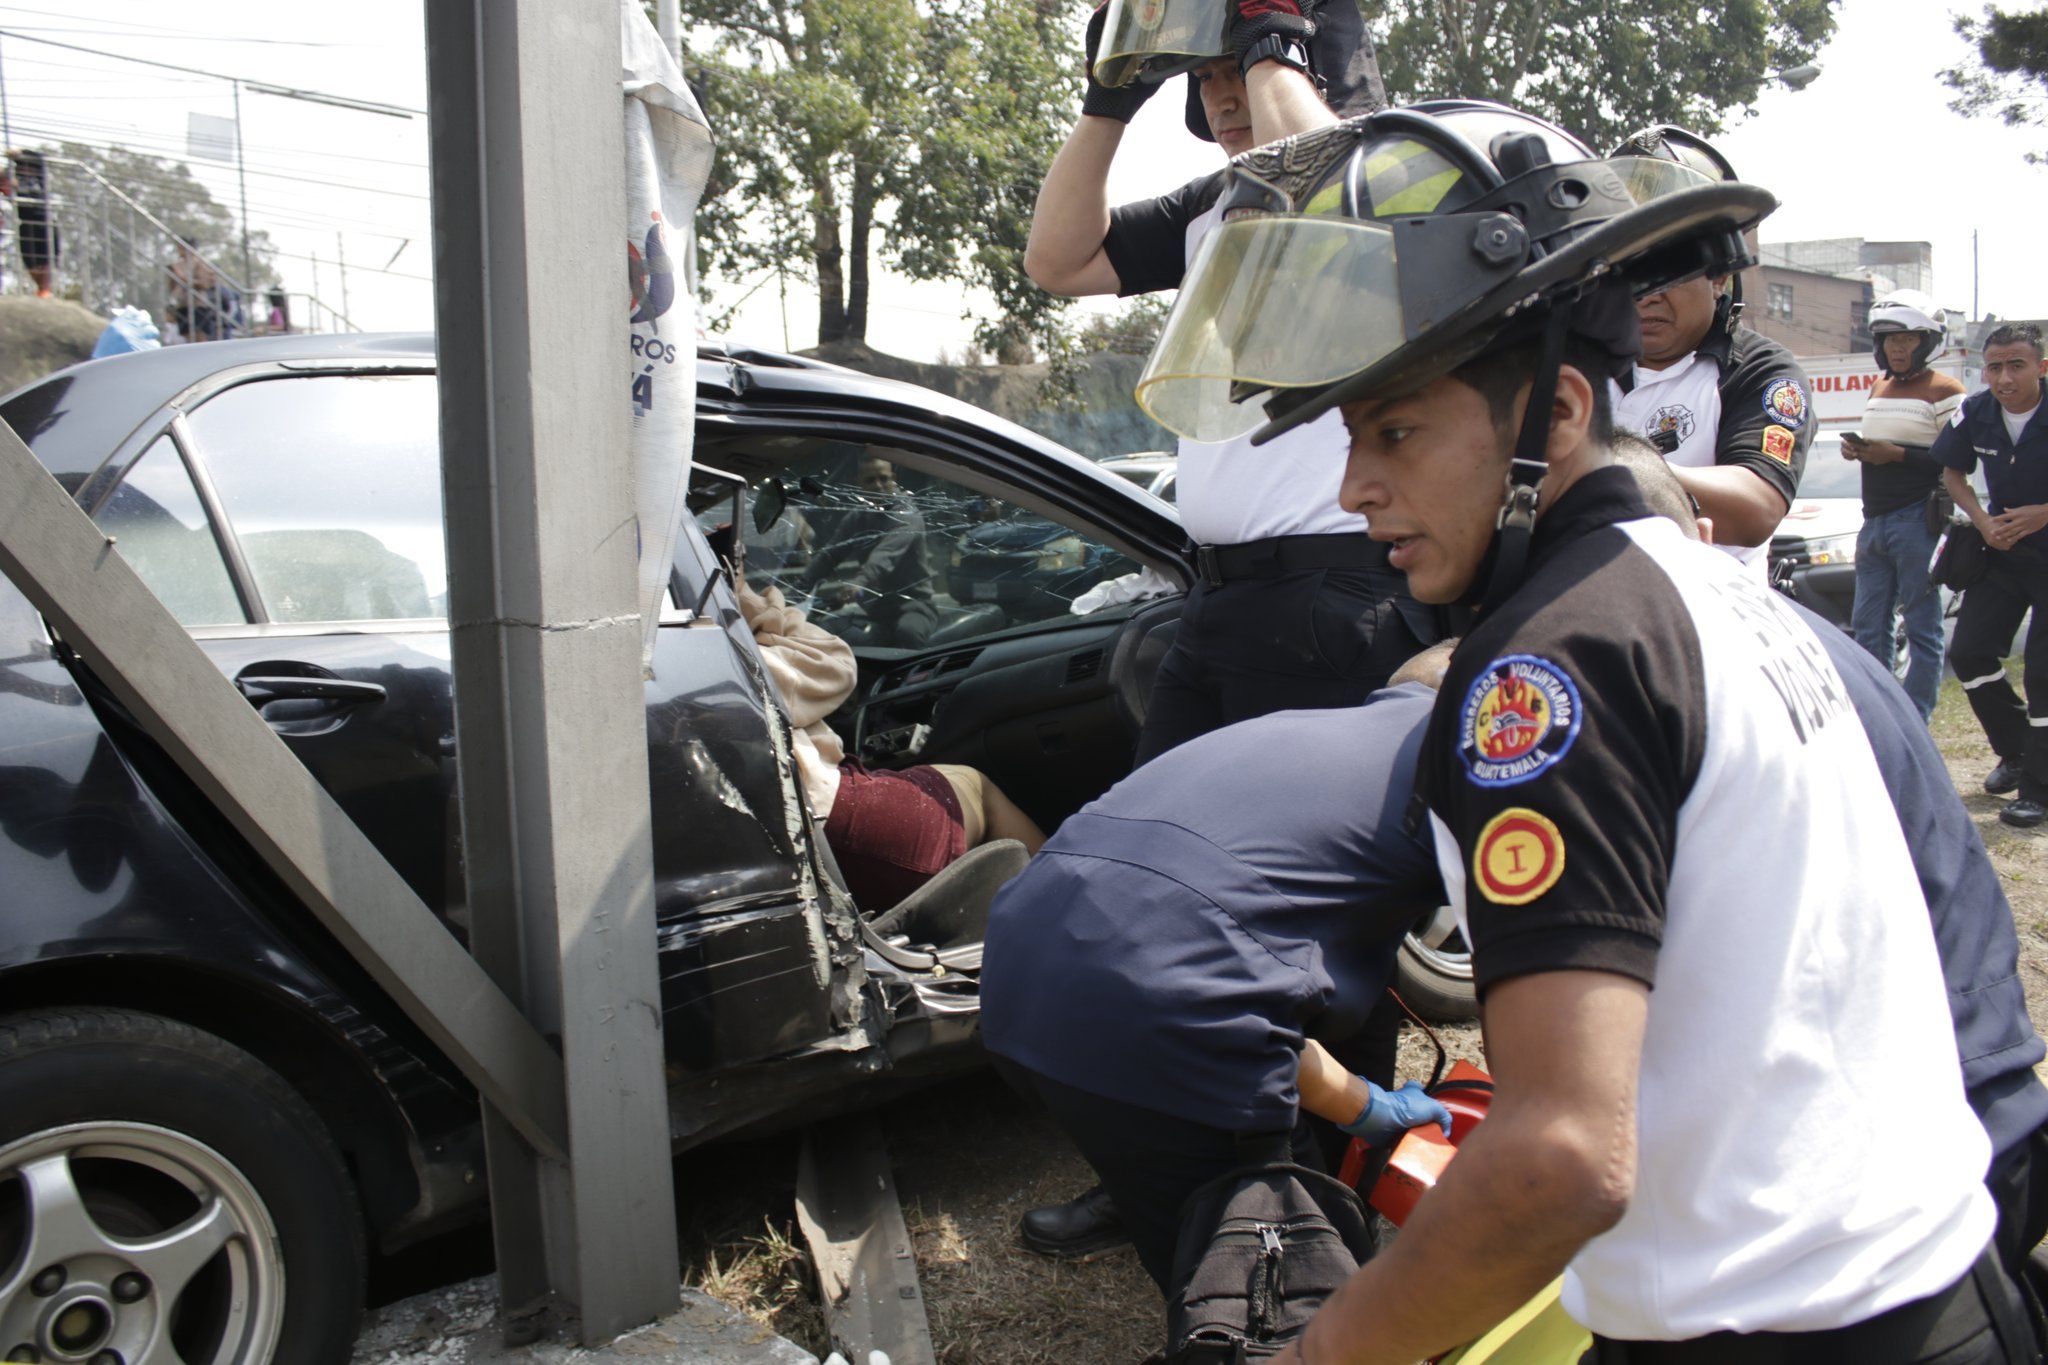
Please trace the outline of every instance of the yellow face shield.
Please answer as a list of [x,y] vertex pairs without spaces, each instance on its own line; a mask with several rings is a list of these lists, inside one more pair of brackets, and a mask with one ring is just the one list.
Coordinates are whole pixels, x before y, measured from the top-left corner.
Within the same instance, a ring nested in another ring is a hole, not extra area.
[[1160,80],[1224,55],[1228,51],[1227,34],[1231,10],[1230,0],[1110,0],[1093,75],[1099,84],[1114,88],[1145,78]]
[[[1363,147],[1299,202],[1243,165],[1225,196],[1225,220],[1204,239],[1136,389],[1138,402],[1157,422],[1190,441],[1213,443],[1241,437],[1267,422],[1266,402],[1275,390],[1328,388],[1383,361],[1450,313],[1445,303],[1501,280],[1420,261],[1404,275],[1393,229],[1384,221],[1460,213],[1489,189],[1444,155],[1418,140],[1398,138]],[[1636,206],[1713,180],[1678,163],[1630,157],[1609,163]]]

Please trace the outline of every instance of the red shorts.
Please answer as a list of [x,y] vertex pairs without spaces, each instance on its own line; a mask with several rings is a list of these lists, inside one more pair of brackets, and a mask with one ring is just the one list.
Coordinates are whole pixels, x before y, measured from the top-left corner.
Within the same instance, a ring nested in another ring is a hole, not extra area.
[[877,914],[895,905],[966,851],[964,820],[957,793],[940,771],[925,765],[899,771],[873,770],[850,758],[840,765],[840,785],[825,826],[825,835],[856,903],[862,910]]

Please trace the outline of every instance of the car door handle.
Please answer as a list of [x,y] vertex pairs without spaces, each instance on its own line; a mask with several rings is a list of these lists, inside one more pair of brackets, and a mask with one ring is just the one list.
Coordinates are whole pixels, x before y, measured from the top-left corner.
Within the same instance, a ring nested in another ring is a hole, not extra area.
[[387,697],[386,688],[376,683],[330,677],[288,676],[241,676],[234,680],[238,689],[259,709],[271,702],[285,700],[310,700],[329,701],[344,705],[380,704]]

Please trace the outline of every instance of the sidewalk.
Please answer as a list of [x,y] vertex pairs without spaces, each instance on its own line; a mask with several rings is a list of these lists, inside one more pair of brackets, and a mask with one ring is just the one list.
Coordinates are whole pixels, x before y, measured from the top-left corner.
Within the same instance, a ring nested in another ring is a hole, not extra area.
[[508,1349],[495,1326],[496,1287],[488,1277],[393,1304],[368,1314],[353,1360],[355,1365],[669,1365],[817,1365],[816,1357],[697,1290],[685,1289],[678,1313],[597,1349],[553,1342]]

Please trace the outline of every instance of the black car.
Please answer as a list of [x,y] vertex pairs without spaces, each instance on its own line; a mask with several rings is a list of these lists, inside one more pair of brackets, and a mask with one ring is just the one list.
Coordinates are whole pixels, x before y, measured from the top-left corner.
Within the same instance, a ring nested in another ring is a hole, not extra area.
[[[921,644],[878,636],[860,647],[861,689],[836,718],[852,753],[981,767],[1048,829],[1127,772],[1148,682],[1178,617],[1178,596],[1075,616],[1069,598],[1112,572],[1147,566],[1189,582],[1183,537],[1168,507],[1034,434],[931,392],[783,356],[741,351],[698,357],[699,424],[692,503],[646,694],[661,980],[673,1138],[678,1149],[738,1131],[804,1121],[976,1063],[980,904],[890,920],[885,934],[858,917],[793,780],[785,725],[706,531],[737,525],[762,577],[810,594],[823,614],[860,610],[885,623],[928,612]],[[279,882],[10,584],[0,586],[0,1358],[320,1365],[345,1359],[361,1299],[361,1263],[484,1211],[478,1109],[473,1091]],[[461,938],[468,923],[457,808],[432,338],[424,336],[284,337],[186,346],[74,366],[0,400],[0,412],[412,887]],[[999,502],[1005,524],[1098,569],[1042,584],[1028,599],[986,604],[950,576],[988,522],[970,504]],[[863,517],[900,516],[924,568],[869,600],[821,601],[811,565]],[[896,492],[867,499],[856,486],[876,460],[892,466]],[[914,519],[890,508],[960,506]]]

